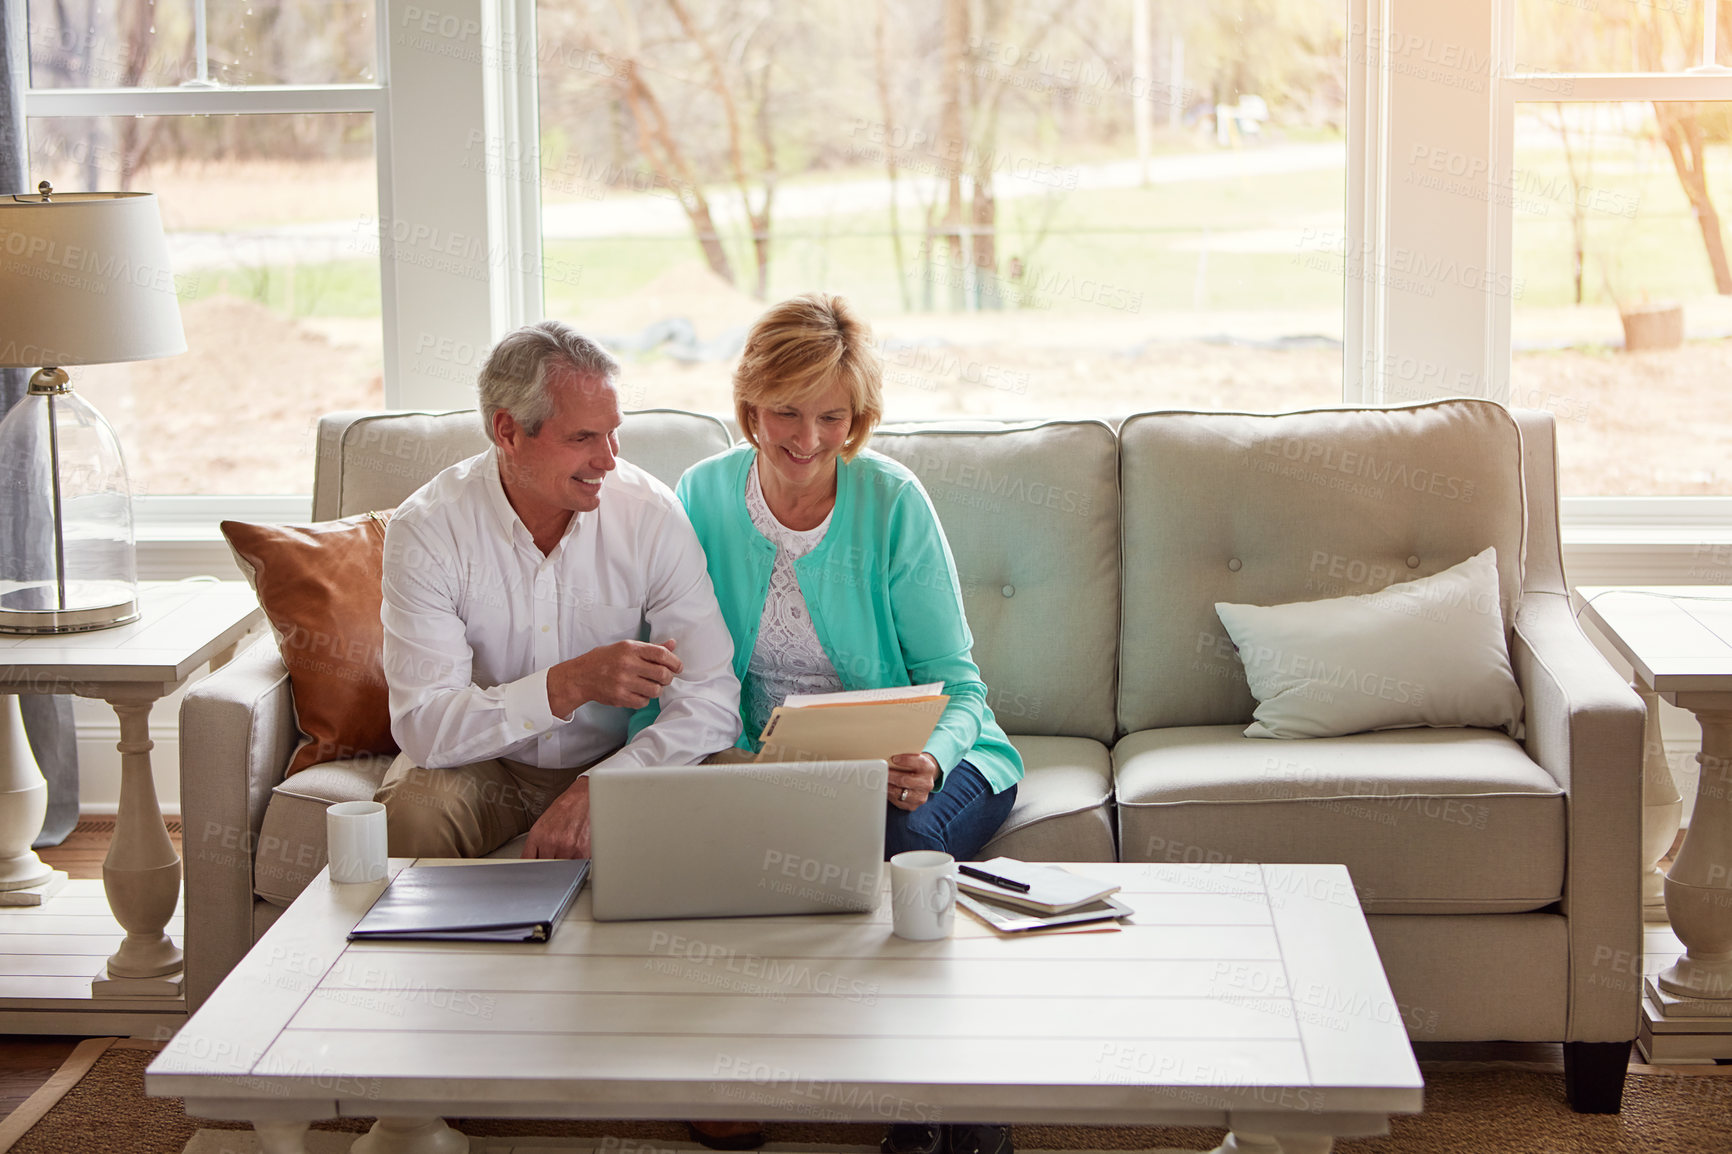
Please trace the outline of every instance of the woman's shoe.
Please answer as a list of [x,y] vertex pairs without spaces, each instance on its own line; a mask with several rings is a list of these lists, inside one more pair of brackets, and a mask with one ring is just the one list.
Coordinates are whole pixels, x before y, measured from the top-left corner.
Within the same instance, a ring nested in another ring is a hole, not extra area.
[[881,1142],[881,1154],[939,1154],[943,1146],[943,1134],[940,1126],[923,1124],[891,1124]]
[[947,1154],[1014,1154],[1010,1127],[1003,1125],[979,1124],[945,1125]]
[[730,1121],[687,1121],[686,1126],[691,1140],[710,1149],[725,1151],[742,1151],[758,1149],[766,1143],[767,1137],[761,1123]]

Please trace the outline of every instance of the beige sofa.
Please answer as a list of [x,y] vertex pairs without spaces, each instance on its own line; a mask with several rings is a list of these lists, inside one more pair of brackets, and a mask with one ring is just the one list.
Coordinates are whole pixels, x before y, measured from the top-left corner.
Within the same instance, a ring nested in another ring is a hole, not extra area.
[[[1088,421],[883,428],[872,443],[920,475],[950,536],[991,704],[1029,766],[1012,815],[987,852],[1047,860],[1343,862],[1347,863],[1413,1039],[1565,1041],[1571,1099],[1580,1109],[1615,1109],[1638,1008],[1641,702],[1576,628],[1560,563],[1552,418],[1466,399],[1396,409],[1326,410],[1285,414],[1148,413],[1112,425]],[[1452,565],[1496,545],[1514,669],[1525,700],[1525,740],[1476,729],[1406,729],[1303,742],[1244,738],[1254,701],[1213,608],[1217,600],[1270,604],[1363,592]],[[194,688],[183,704],[181,752],[188,897],[185,934],[191,1002],[200,1002],[324,862],[322,808],[331,801],[370,796],[388,758],[353,758],[281,779],[296,737],[291,689],[274,645],[264,641]],[[313,515],[322,520],[392,506],[442,467],[485,446],[474,414],[335,414],[321,422]],[[685,466],[727,445],[727,429],[709,417],[655,411],[627,416],[623,452],[671,484]]]

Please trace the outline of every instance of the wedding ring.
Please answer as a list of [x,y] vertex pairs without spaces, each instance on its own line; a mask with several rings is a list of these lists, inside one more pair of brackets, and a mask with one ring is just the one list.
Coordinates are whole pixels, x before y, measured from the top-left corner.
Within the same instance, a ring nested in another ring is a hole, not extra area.
[[899,801],[906,802],[908,795],[908,790],[905,786],[901,791],[899,798]]

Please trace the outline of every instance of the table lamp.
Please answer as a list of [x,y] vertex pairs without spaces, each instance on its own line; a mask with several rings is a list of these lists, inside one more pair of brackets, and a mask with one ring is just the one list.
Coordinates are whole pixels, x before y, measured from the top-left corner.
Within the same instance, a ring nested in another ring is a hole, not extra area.
[[0,422],[0,633],[54,634],[104,628],[137,620],[137,570],[130,487],[119,443],[111,427],[89,403],[73,392],[65,366],[125,362],[170,356],[187,350],[156,197],[141,193],[57,193],[44,181],[36,194],[0,196],[0,367],[36,368],[26,394]]

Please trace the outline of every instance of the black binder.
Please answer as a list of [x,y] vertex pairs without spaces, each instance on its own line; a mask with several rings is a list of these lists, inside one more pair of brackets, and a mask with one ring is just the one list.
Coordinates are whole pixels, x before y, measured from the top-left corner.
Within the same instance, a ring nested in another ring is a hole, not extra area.
[[348,935],[350,941],[408,940],[457,941],[546,941],[580,890],[589,871],[588,859],[570,860],[538,860],[490,864],[407,867],[392,881]]

